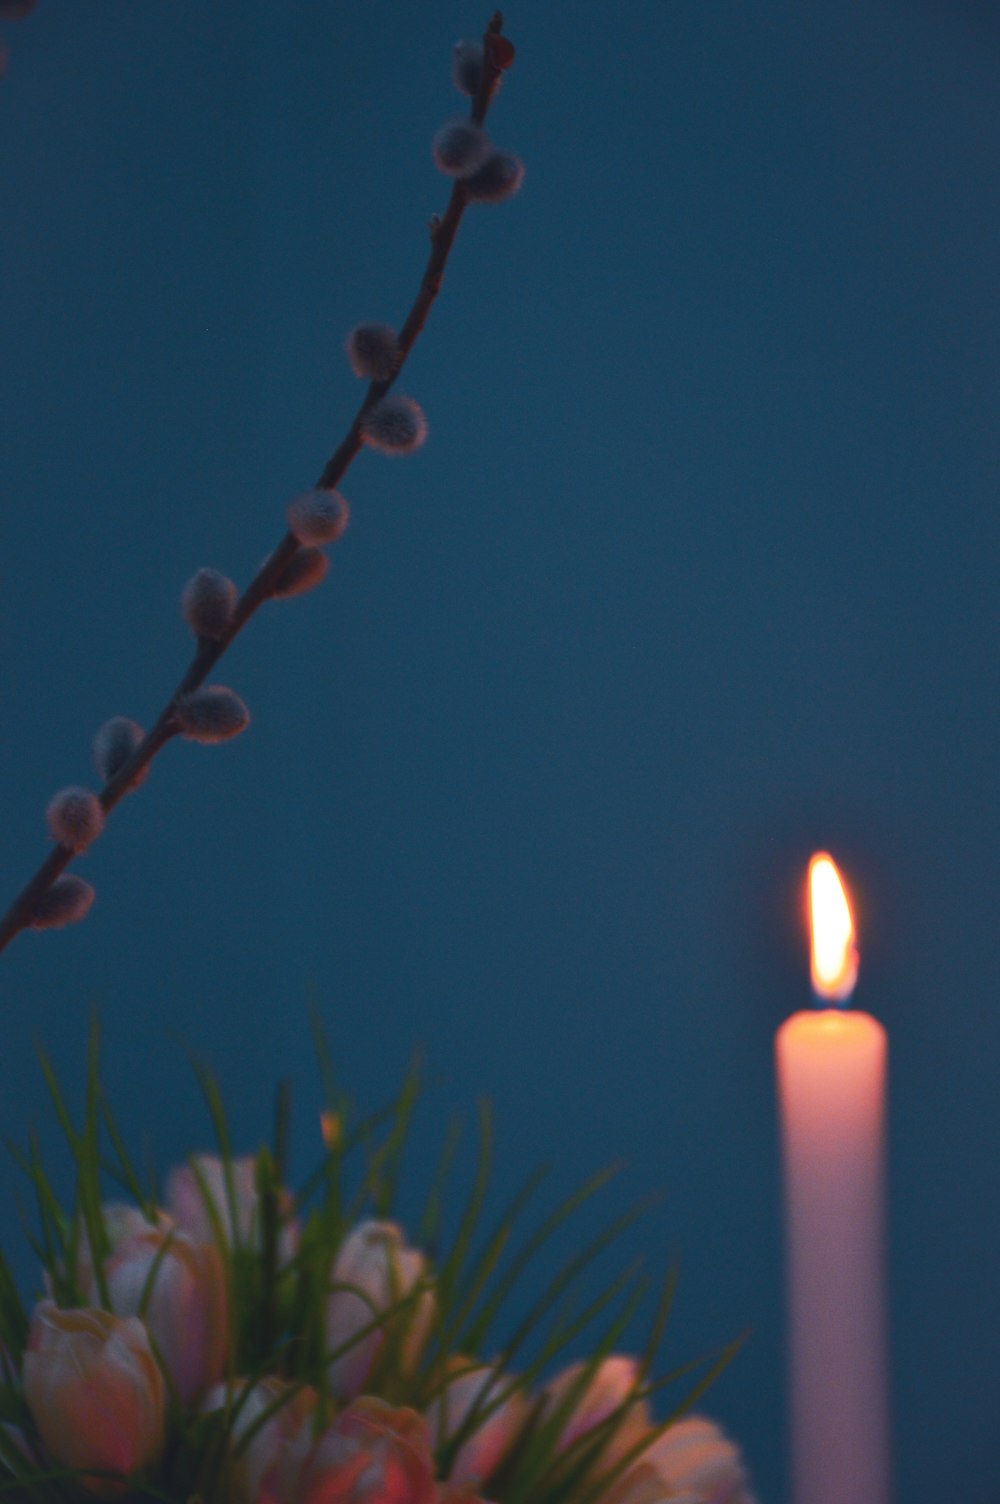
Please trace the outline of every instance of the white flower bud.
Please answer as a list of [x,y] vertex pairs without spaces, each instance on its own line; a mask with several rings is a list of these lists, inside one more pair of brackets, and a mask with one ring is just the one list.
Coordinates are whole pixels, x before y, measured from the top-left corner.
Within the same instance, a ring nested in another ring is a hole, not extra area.
[[47,820],[51,834],[58,843],[76,852],[84,851],[101,833],[104,827],[105,815],[97,796],[89,790],[78,787],[69,787],[56,794],[47,806]]
[[[108,720],[98,729],[93,742],[93,757],[98,773],[105,782],[109,781],[128,760],[144,738],[143,728],[135,721],[123,716],[117,716]],[[148,765],[136,777],[134,786],[143,781],[148,773]]]
[[307,592],[320,584],[327,574],[329,567],[329,558],[318,548],[304,548],[296,554],[279,576],[272,589],[272,595],[276,598],[287,598]]
[[685,1489],[678,1492],[663,1481],[652,1466],[647,1464],[636,1464],[629,1468],[610,1490],[602,1495],[601,1504],[706,1504],[705,1496]]
[[244,730],[250,721],[250,714],[243,700],[231,689],[218,685],[201,687],[177,700],[174,713],[182,734],[189,739],[207,744],[223,742],[234,737]]
[[290,529],[299,542],[305,546],[316,546],[337,541],[345,530],[349,520],[349,507],[343,496],[336,490],[317,488],[301,495],[290,503],[287,514]]
[[484,55],[483,42],[466,38],[454,44],[452,59],[452,79],[457,89],[465,95],[472,97],[477,94],[482,75]]
[[[254,1156],[239,1156],[231,1160],[228,1171],[219,1155],[196,1154],[188,1164],[175,1167],[167,1177],[166,1198],[169,1213],[180,1228],[197,1242],[214,1243],[218,1226],[227,1245],[234,1241],[233,1212],[236,1220],[235,1241],[243,1246],[261,1247],[264,1233]],[[294,1257],[298,1247],[299,1229],[293,1215],[293,1197],[283,1186],[279,1193],[280,1228],[278,1249],[279,1263],[283,1268]],[[232,1205],[228,1193],[232,1186]]]
[[368,1331],[374,1318],[410,1294],[426,1273],[424,1255],[407,1245],[401,1228],[392,1222],[369,1220],[356,1225],[338,1251],[331,1274],[331,1290],[326,1311],[326,1345],[330,1352],[345,1348],[330,1364],[330,1385],[337,1397],[351,1399],[361,1392],[385,1342],[389,1325],[399,1335],[399,1363],[407,1373],[415,1367],[433,1324],[434,1298],[429,1290],[423,1292],[409,1310],[398,1311],[381,1326]]
[[465,177],[472,173],[483,164],[491,150],[490,138],[483,128],[466,120],[454,120],[440,128],[433,139],[432,150],[435,164],[440,171],[450,176]]
[[423,444],[427,435],[427,424],[423,411],[413,398],[391,394],[385,397],[364,414],[361,426],[363,440],[372,447],[389,454],[401,454],[411,452]]
[[216,639],[223,635],[231,620],[237,603],[238,593],[235,583],[221,572],[211,568],[202,568],[194,575],[184,588],[181,600],[183,615],[194,633],[200,637]]
[[[494,1403],[509,1385],[510,1374],[502,1374],[492,1365],[473,1366],[461,1356],[454,1356],[449,1365],[456,1372],[426,1413],[436,1447],[441,1447],[462,1429],[474,1407],[480,1412],[479,1422],[455,1455],[448,1472],[448,1483],[455,1485],[467,1485],[485,1482],[496,1469],[528,1419],[530,1408],[528,1399],[515,1389],[499,1404]],[[491,1414],[484,1414],[492,1406]]]
[[[638,1381],[638,1364],[635,1359],[622,1355],[611,1355],[602,1360],[577,1398],[574,1409],[565,1421],[557,1443],[559,1451],[568,1449],[583,1437],[602,1425],[624,1406],[635,1393]],[[601,1456],[601,1465],[610,1466],[632,1448],[650,1427],[649,1407],[644,1400],[635,1399],[620,1417],[613,1438],[609,1439]],[[563,1404],[582,1378],[586,1365],[578,1360],[551,1380],[545,1392],[546,1406],[549,1413]]]
[[58,877],[37,902],[30,922],[33,929],[60,928],[84,919],[94,900],[95,894],[93,886],[73,874]]
[[677,1491],[689,1490],[708,1504],[753,1504],[750,1482],[740,1450],[711,1419],[697,1415],[691,1415],[670,1426],[638,1459],[636,1466],[652,1465],[662,1485]]
[[361,323],[351,330],[347,337],[346,348],[353,371],[359,377],[370,380],[381,381],[390,379],[398,368],[401,357],[396,331],[390,326],[382,323]]
[[[269,1483],[284,1474],[285,1467],[295,1468],[313,1438],[306,1424],[311,1419],[317,1400],[316,1392],[309,1385],[290,1394],[291,1382],[281,1378],[269,1376],[257,1380],[239,1379],[231,1384],[219,1384],[209,1391],[202,1403],[202,1413],[229,1409],[232,1422],[228,1437],[235,1498],[254,1501],[276,1496],[262,1491],[265,1475],[271,1473]],[[274,1405],[287,1394],[282,1404]]]
[[[170,1220],[164,1212],[157,1210],[154,1223],[149,1221],[141,1209],[128,1203],[116,1202],[101,1202],[100,1219],[103,1224],[108,1254],[113,1255],[121,1246],[137,1236],[155,1230],[167,1232],[171,1225]],[[100,1303],[100,1291],[95,1268],[95,1258],[85,1221],[81,1216],[77,1219],[75,1248],[72,1264],[62,1260],[57,1261],[54,1271],[64,1278],[71,1278],[87,1303],[95,1305]],[[54,1300],[56,1283],[50,1270],[45,1269],[42,1276],[47,1295]]]
[[524,177],[524,164],[520,157],[512,153],[497,151],[487,158],[479,169],[463,181],[470,200],[481,202],[500,202],[511,197],[519,191]]
[[109,1258],[105,1272],[110,1307],[118,1316],[141,1316],[183,1403],[188,1404],[221,1378],[225,1365],[228,1340],[228,1294],[224,1267],[218,1248],[211,1243],[196,1241],[182,1232],[151,1229],[125,1240]]

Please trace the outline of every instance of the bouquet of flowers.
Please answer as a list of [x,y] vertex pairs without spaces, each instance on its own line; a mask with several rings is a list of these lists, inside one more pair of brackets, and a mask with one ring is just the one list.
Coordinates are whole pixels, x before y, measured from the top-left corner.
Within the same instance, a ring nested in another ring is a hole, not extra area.
[[[63,1208],[35,1148],[21,1156],[37,1201],[43,1290],[29,1311],[0,1255],[0,1493],[26,1504],[56,1504],[90,1496],[180,1504],[473,1504],[483,1498],[510,1504],[752,1504],[739,1452],[712,1421],[686,1413],[736,1350],[654,1376],[677,1282],[672,1270],[663,1283],[643,1354],[633,1358],[614,1349],[649,1290],[633,1270],[581,1301],[575,1298],[583,1273],[632,1219],[629,1214],[573,1254],[526,1311],[511,1312],[524,1276],[550,1237],[608,1177],[595,1176],[513,1246],[541,1176],[533,1175],[493,1227],[482,1228],[490,1161],[489,1116],[482,1114],[479,1169],[456,1226],[435,1260],[423,1250],[442,1241],[445,1190],[456,1142],[446,1144],[413,1247],[392,1213],[418,1078],[413,1072],[388,1110],[356,1123],[349,1103],[328,1085],[321,1160],[294,1195],[284,1183],[288,1095],[280,1092],[274,1142],[253,1155],[234,1155],[217,1082],[203,1066],[198,1069],[218,1137],[218,1153],[194,1155],[167,1175],[163,1189],[144,1182],[125,1145],[100,1079],[95,1034],[83,1122],[75,1123],[51,1064],[42,1058],[52,1098],[76,1164],[75,1201]],[[568,1349],[584,1331],[592,1335],[591,1355],[558,1369]],[[651,1400],[666,1389],[674,1396],[667,1419],[654,1422]],[[129,1200],[104,1200],[106,1181]]]

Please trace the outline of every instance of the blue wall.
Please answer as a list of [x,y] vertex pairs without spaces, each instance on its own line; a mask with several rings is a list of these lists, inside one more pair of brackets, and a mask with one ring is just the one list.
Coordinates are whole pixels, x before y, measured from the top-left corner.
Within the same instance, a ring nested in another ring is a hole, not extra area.
[[[402,382],[427,407],[432,440],[407,463],[364,454],[345,485],[355,516],[322,592],[263,612],[218,674],[248,698],[252,731],[228,749],[172,746],[79,870],[98,886],[98,906],[77,931],[21,938],[4,957],[4,1138],[45,1117],[34,1039],[73,1077],[95,1001],[105,1022],[107,1072],[125,1124],[168,1164],[208,1135],[179,1037],[217,1064],[248,1148],[266,1133],[275,1078],[291,1074],[300,1096],[297,1154],[307,1163],[318,1103],[305,1010],[310,988],[323,1004],[344,1079],[369,1107],[385,1099],[418,1042],[434,1078],[411,1172],[418,1189],[449,1112],[492,1096],[499,1127],[498,1196],[537,1161],[553,1161],[557,1188],[618,1157],[632,1166],[607,1211],[660,1186],[667,1192],[622,1250],[683,1259],[678,1315],[668,1352],[678,1361],[754,1329],[708,1406],[745,1442],[764,1501],[785,1498],[781,1251],[771,1056],[773,1030],[808,992],[799,884],[813,848],[834,850],[860,900],[863,1002],[892,1033],[892,1308],[899,1499],[984,1504],[1000,1497],[997,1090],[996,549],[1000,27],[991,4],[828,0],[579,0],[575,6],[513,5],[507,22],[520,54],[494,114],[495,137],[526,155],[529,176],[516,203],[469,214],[434,318]],[[0,88],[2,551],[4,886],[12,895],[45,851],[44,802],[62,784],[89,780],[89,736],[107,714],[153,718],[189,653],[176,597],[194,567],[212,563],[244,581],[280,534],[284,503],[314,479],[359,397],[340,347],[353,321],[404,316],[426,251],[426,222],[447,192],[428,159],[431,132],[460,106],[447,78],[451,42],[487,19],[468,3],[43,0],[27,21],[2,28],[11,59]],[[4,1165],[5,1243],[18,1243],[14,1170]]]

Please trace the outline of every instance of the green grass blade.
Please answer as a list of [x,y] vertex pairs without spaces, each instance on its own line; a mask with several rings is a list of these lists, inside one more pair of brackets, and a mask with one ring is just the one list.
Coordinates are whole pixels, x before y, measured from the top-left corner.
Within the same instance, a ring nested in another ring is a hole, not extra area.
[[516,1329],[505,1350],[512,1354],[524,1343],[547,1313],[552,1309],[566,1291],[570,1289],[596,1259],[631,1227],[646,1210],[648,1203],[642,1202],[627,1210],[567,1261]]
[[292,1087],[290,1081],[284,1080],[278,1086],[275,1096],[273,1156],[276,1178],[280,1185],[286,1184],[288,1176],[288,1147],[290,1135]]
[[55,1109],[57,1119],[75,1159],[79,1159],[80,1149],[80,1140],[53,1065],[45,1050],[38,1044],[36,1050],[47,1088]]
[[472,1345],[478,1348],[484,1345],[498,1313],[526,1270],[559,1228],[588,1200],[613,1179],[621,1166],[611,1166],[594,1175],[561,1203],[555,1209],[542,1223],[518,1254],[513,1258],[504,1274],[497,1282],[491,1295],[466,1339]]
[[473,1313],[504,1253],[517,1223],[549,1172],[547,1167],[542,1167],[530,1175],[514,1196],[487,1240],[482,1252],[468,1269],[457,1293],[452,1327],[441,1339],[442,1350],[446,1352],[454,1345],[464,1346],[468,1350],[476,1350],[481,1344],[477,1338],[476,1327],[479,1323],[472,1323]]
[[[602,1474],[580,1498],[577,1504],[596,1504],[651,1445],[692,1408],[732,1361],[746,1340],[746,1332],[733,1342],[724,1347],[706,1372],[669,1416],[625,1453],[612,1467]],[[706,1359],[702,1358],[685,1364],[658,1381],[645,1392],[650,1395],[662,1388],[675,1383],[684,1376],[702,1366]]]
[[463,1126],[460,1119],[452,1118],[431,1184],[417,1233],[418,1244],[433,1254],[439,1241],[443,1219],[444,1193],[452,1172],[463,1134]]
[[442,1326],[447,1326],[454,1296],[467,1261],[469,1249],[480,1219],[488,1188],[493,1159],[493,1132],[492,1115],[488,1102],[482,1101],[479,1107],[480,1144],[476,1176],[462,1216],[453,1246],[439,1273],[437,1286],[439,1317]]
[[30,1139],[30,1152],[25,1167],[33,1185],[38,1213],[41,1237],[40,1250],[44,1266],[57,1278],[75,1284],[75,1276],[71,1277],[66,1268],[67,1241],[66,1236],[66,1219],[42,1164],[37,1137],[33,1132]]
[[192,1056],[192,1061],[198,1082],[208,1108],[219,1148],[223,1174],[223,1181],[229,1219],[229,1231],[233,1252],[238,1252],[241,1246],[241,1230],[233,1167],[233,1156],[227,1118],[221,1092],[215,1075],[203,1062]]
[[399,1175],[412,1116],[421,1091],[422,1067],[419,1057],[413,1060],[408,1068],[399,1097],[390,1134],[382,1147],[380,1172],[374,1202],[376,1216],[384,1219],[390,1215],[395,1201]]
[[[509,1372],[509,1363],[513,1354],[509,1349],[502,1352],[496,1366],[498,1370],[498,1383],[485,1401],[481,1399],[472,1407],[461,1429],[449,1445],[449,1456],[453,1456],[468,1437],[483,1424],[518,1390],[528,1391],[557,1357],[567,1349],[635,1279],[641,1263],[637,1262],[618,1275],[581,1311],[563,1319],[543,1344],[539,1352],[518,1377]],[[431,1390],[431,1399],[438,1390]]]
[[78,1211],[90,1244],[91,1260],[101,1303],[109,1309],[110,1303],[104,1265],[110,1247],[103,1214],[101,1193],[100,1112],[101,1089],[99,1063],[100,1037],[99,1024],[95,1015],[92,1019],[88,1039],[86,1101],[83,1132],[79,1141],[78,1168]]
[[603,1362],[610,1355],[633,1320],[648,1292],[647,1281],[637,1281],[622,1310],[607,1329],[561,1400],[550,1408],[543,1417],[521,1462],[521,1466],[505,1504],[517,1504],[535,1489],[542,1478],[557,1463],[561,1471],[571,1468],[577,1448],[585,1449],[593,1441],[587,1434],[579,1438],[560,1455],[557,1450],[562,1433],[592,1386]]
[[640,1376],[644,1382],[649,1374],[665,1335],[674,1303],[679,1276],[677,1264],[672,1264],[666,1272],[651,1324],[648,1338],[640,1362]]
[[133,1197],[148,1220],[154,1223],[156,1210],[155,1200],[149,1197],[127,1151],[124,1139],[106,1096],[102,1092],[101,1109],[104,1126],[117,1159],[117,1169],[106,1163],[105,1168],[118,1184]]
[[11,1353],[18,1364],[27,1342],[30,1320],[6,1257],[0,1251],[0,1340]]

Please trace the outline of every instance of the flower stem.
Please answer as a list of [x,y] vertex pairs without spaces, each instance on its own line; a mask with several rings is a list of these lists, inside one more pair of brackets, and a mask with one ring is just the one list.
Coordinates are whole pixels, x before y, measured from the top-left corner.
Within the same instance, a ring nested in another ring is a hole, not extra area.
[[[272,594],[273,587],[301,545],[288,531],[242,593],[228,626],[218,638],[201,638],[192,662],[149,732],[102,789],[98,798],[106,814],[111,811],[161,750],[178,732],[174,711],[179,698],[200,687],[218,661],[260,607]],[[468,200],[462,180],[455,181],[444,217],[431,220],[431,250],[420,286],[399,336],[400,359],[391,378],[372,382],[347,432],[325,466],[316,485],[331,490],[338,485],[362,447],[361,427],[364,414],[385,396],[395,382],[423,328],[442,285],[444,273]],[[30,925],[40,899],[69,865],[77,853],[58,843],[11,905],[0,923],[0,952],[22,931]],[[503,15],[495,13],[484,36],[484,66],[478,91],[472,103],[470,117],[477,124],[483,124],[506,64],[498,45],[502,39]]]

